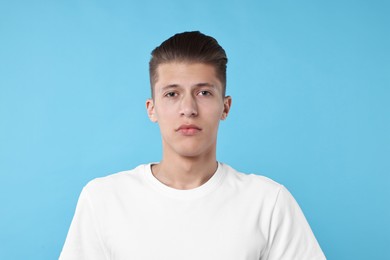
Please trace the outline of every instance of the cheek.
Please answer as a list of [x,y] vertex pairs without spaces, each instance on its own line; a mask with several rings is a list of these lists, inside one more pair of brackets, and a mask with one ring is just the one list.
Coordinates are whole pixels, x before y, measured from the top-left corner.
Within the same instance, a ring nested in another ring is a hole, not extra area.
[[214,122],[218,123],[222,116],[223,112],[223,106],[215,105],[216,106],[211,106],[205,109],[204,112],[206,116],[206,118],[210,119],[210,121],[214,121]]
[[173,107],[172,109],[172,105],[168,104],[167,104],[164,102],[158,102],[155,107],[156,112],[158,116],[163,117],[172,113]]
[[160,123],[163,122],[167,122],[173,120],[175,116],[175,110],[173,106],[159,106],[159,107],[155,109],[155,114],[157,118],[157,119]]

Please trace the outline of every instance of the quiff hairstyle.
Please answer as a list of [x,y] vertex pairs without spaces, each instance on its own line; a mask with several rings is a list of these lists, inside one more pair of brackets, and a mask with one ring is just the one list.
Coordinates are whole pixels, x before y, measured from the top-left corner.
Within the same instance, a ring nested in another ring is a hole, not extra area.
[[225,96],[226,90],[226,65],[228,61],[225,51],[213,37],[205,35],[198,31],[193,31],[191,32],[185,32],[176,34],[163,42],[162,44],[154,49],[151,54],[152,56],[149,63],[149,72],[152,97],[154,97],[154,86],[158,79],[157,69],[159,65],[167,63],[176,62],[202,63],[213,66],[215,70],[217,78],[221,81],[223,90],[223,96]]

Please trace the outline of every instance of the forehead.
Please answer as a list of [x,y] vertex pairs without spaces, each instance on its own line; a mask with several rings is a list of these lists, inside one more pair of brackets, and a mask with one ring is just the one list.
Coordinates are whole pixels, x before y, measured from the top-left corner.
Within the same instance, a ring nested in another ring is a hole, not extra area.
[[217,77],[215,68],[211,65],[202,63],[175,62],[174,62],[169,63],[164,63],[159,65],[157,69],[157,80],[154,87],[159,88],[163,87],[167,85],[179,85],[183,86],[190,85],[196,85],[206,83],[213,85],[222,87],[220,81]]

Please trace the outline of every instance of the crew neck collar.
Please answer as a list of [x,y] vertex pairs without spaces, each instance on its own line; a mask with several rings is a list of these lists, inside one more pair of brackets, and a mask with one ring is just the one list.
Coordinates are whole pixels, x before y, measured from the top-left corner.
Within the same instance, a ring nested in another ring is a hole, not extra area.
[[183,200],[199,198],[206,195],[214,190],[218,187],[224,176],[223,165],[222,163],[218,162],[217,169],[211,178],[206,182],[198,187],[191,189],[182,190],[173,188],[166,185],[159,181],[153,174],[151,168],[154,163],[144,164],[144,170],[145,176],[147,180],[153,187],[155,189],[159,192],[163,193],[167,196],[177,199]]

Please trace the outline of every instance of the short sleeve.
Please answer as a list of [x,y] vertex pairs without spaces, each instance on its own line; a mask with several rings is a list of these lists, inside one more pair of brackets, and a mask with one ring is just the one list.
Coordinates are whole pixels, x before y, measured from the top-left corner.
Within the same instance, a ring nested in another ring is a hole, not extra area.
[[261,259],[274,260],[278,259],[301,260],[315,260],[326,259],[309,225],[298,204],[286,188],[282,186],[277,197],[274,207],[271,220],[267,250],[265,256]]
[[86,188],[84,188],[80,195],[72,222],[63,248],[59,260],[76,260],[89,259],[100,260],[106,259],[103,244],[102,244],[95,215],[91,204],[88,197],[88,192]]

